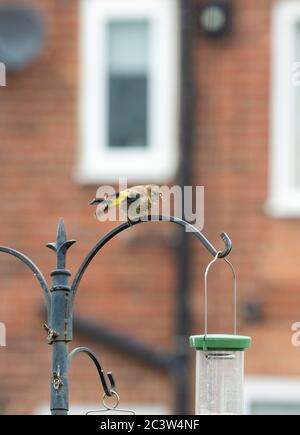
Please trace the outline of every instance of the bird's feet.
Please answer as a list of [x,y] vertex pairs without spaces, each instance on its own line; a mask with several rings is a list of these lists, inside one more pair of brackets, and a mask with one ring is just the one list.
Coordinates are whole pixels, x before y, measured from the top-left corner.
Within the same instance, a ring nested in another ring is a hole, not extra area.
[[129,217],[127,217],[127,220],[128,224],[130,227],[133,226],[133,222],[131,221]]

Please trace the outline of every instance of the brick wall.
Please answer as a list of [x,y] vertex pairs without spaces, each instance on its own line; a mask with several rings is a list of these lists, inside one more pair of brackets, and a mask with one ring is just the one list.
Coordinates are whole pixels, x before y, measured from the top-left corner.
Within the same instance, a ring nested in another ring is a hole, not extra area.
[[[208,41],[195,30],[194,51],[195,99],[194,184],[206,185],[206,216],[205,233],[217,246],[223,247],[217,235],[224,229],[234,240],[234,250],[231,257],[238,272],[241,309],[246,301],[255,301],[263,310],[263,322],[256,324],[246,322],[240,309],[239,332],[253,335],[254,346],[247,356],[247,374],[299,375],[298,353],[290,344],[290,325],[297,320],[300,303],[297,235],[298,221],[272,220],[266,215],[263,208],[267,195],[269,109],[270,15],[272,2],[268,0],[234,0],[234,28],[231,36],[219,41]],[[7,88],[1,88],[0,153],[0,243],[22,250],[38,262],[45,274],[54,269],[54,255],[43,246],[53,241],[58,217],[64,216],[70,237],[79,241],[69,252],[69,269],[74,272],[93,243],[113,225],[97,223],[88,204],[97,186],[81,187],[74,178],[78,140],[77,130],[78,64],[78,3],[73,0],[45,0],[25,3],[35,4],[44,13],[46,28],[45,48],[38,61],[25,71],[8,75]],[[111,243],[95,261],[82,282],[76,302],[76,311],[154,345],[158,349],[171,349],[174,342],[175,251],[168,242],[176,230],[168,224],[150,224],[133,230]],[[39,404],[48,402],[48,387],[50,350],[47,346],[43,329],[42,292],[28,271],[15,260],[2,255],[0,263],[1,290],[0,321],[7,323],[8,347],[0,350],[0,412],[5,413],[32,413]],[[115,372],[123,402],[173,405],[172,383],[162,372],[148,367],[105,346],[98,346],[77,335],[72,345],[90,345],[102,359],[104,367]],[[219,265],[210,279],[211,329],[215,331],[230,329],[231,285],[228,272]],[[99,398],[96,375],[90,363],[83,358],[74,365],[71,376],[71,401],[76,402],[96,402]],[[203,272],[209,258],[197,243],[193,243],[193,295],[190,301],[194,333],[202,331]],[[147,241],[148,247],[144,248],[140,238]],[[191,350],[191,369],[193,373],[193,354]]]
[[[194,168],[195,184],[206,185],[206,232],[217,245],[217,234],[224,229],[230,234],[235,245],[231,258],[238,272],[240,309],[239,322],[239,332],[252,335],[254,340],[253,349],[247,353],[246,368],[247,374],[283,375],[299,375],[299,351],[291,346],[291,324],[298,320],[300,303],[298,262],[299,248],[295,240],[299,225],[298,220],[276,220],[269,217],[263,208],[268,194],[270,70],[271,40],[270,34],[272,1],[266,0],[256,1],[243,0],[232,2],[234,13],[234,26],[232,35],[221,41],[208,41],[199,36],[195,38],[195,74],[197,82],[197,109],[195,117],[196,129],[195,151],[197,162]],[[229,272],[219,266],[219,271],[212,279],[212,300],[215,304],[211,312],[218,321],[214,330],[222,330],[229,326],[228,317],[231,305],[224,304],[221,295],[225,298],[230,290]],[[263,312],[263,322],[256,324],[247,323],[243,317],[243,304],[248,301],[255,301]],[[204,262],[203,255],[194,281],[201,284]],[[195,310],[199,309],[202,295],[195,285]],[[195,324],[195,331],[201,326],[201,320]],[[194,312],[195,320],[198,313]]]

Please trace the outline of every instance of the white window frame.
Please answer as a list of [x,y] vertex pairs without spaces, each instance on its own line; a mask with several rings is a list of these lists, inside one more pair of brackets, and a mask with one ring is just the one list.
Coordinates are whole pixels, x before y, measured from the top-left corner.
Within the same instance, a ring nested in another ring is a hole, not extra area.
[[[81,66],[80,77],[80,150],[79,163],[77,169],[77,178],[81,183],[90,184],[102,181],[109,182],[117,182],[119,177],[126,177],[131,181],[147,181],[164,182],[172,180],[176,173],[178,163],[179,85],[179,23],[178,4],[177,0],[80,0],[80,62]],[[107,120],[105,67],[107,63],[105,59],[105,24],[113,19],[120,20],[149,20],[153,29],[150,36],[151,56],[150,74],[151,86],[150,99],[152,103],[149,115],[149,144],[148,148],[115,149],[109,148],[106,143]]]
[[272,70],[271,93],[271,115],[270,178],[270,182],[269,197],[267,203],[267,210],[272,217],[300,217],[300,189],[293,185],[292,176],[294,173],[294,151],[295,141],[294,137],[295,127],[295,88],[293,84],[293,64],[295,61],[296,30],[300,23],[300,2],[293,0],[284,0],[276,4],[273,9],[272,26],[272,61],[271,66]]
[[245,413],[250,416],[251,410],[251,403],[255,402],[273,404],[275,405],[280,404],[294,404],[299,405],[299,411],[300,409],[300,378],[293,378],[271,377],[260,376],[256,377],[247,377],[245,381]]

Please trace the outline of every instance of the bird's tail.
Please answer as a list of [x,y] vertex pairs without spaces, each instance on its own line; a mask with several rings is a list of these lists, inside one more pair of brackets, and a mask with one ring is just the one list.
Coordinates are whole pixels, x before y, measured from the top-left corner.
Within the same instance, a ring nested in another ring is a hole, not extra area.
[[92,201],[91,204],[96,204],[97,206],[97,210],[95,214],[100,215],[106,212],[110,209],[116,207],[117,207],[127,199],[127,195],[126,191],[121,193],[116,193],[118,194],[108,196],[104,198],[99,198]]

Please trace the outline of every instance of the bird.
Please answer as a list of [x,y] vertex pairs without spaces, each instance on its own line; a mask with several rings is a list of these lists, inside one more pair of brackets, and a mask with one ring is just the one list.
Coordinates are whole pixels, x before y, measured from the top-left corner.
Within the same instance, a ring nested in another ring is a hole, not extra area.
[[104,198],[96,198],[91,201],[89,205],[97,205],[96,217],[100,216],[112,208],[120,206],[121,211],[125,213],[128,223],[131,224],[133,220],[147,216],[151,214],[151,210],[158,202],[162,196],[160,186],[148,184],[150,185],[140,185],[129,188],[112,195],[104,195]]

